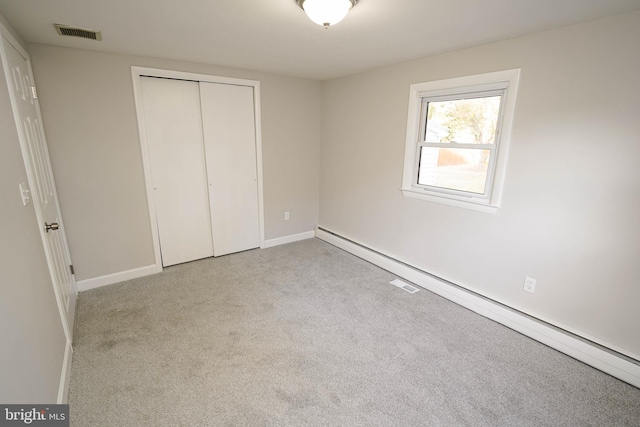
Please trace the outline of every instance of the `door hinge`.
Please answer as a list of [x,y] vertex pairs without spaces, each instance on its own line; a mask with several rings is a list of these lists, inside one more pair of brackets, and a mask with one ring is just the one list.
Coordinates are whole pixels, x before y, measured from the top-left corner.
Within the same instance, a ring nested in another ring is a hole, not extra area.
[[33,99],[37,99],[38,98],[37,91],[36,87],[34,86],[32,86],[31,89],[32,93],[32,97]]
[[76,275],[75,274],[74,266],[73,265],[69,265],[69,268],[72,275]]

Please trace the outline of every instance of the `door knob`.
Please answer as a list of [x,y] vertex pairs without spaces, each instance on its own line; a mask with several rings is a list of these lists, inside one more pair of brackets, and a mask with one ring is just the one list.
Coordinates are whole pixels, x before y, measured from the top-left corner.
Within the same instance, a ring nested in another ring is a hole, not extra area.
[[59,224],[54,222],[50,224],[49,224],[45,222],[45,230],[48,234],[49,231],[54,231],[59,229]]

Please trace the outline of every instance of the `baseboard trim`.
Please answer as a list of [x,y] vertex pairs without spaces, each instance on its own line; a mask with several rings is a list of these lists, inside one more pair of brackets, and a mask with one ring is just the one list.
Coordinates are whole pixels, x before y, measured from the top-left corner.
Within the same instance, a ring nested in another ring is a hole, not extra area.
[[71,342],[67,341],[66,343],[65,350],[62,367],[57,401],[58,404],[66,404],[68,400],[69,387],[71,370],[71,364],[72,360],[73,350]]
[[278,238],[266,240],[264,242],[263,248],[268,248],[298,241],[309,239],[315,237],[315,231],[310,231]]
[[527,336],[634,386],[640,388],[640,362],[624,355],[555,326],[508,307],[504,305],[433,277],[394,258],[380,253],[352,240],[320,228],[316,229],[316,237],[374,264],[419,286]]
[[83,280],[77,282],[77,287],[79,292],[85,291],[117,283],[124,281],[146,276],[160,272],[155,264],[147,266],[120,272]]

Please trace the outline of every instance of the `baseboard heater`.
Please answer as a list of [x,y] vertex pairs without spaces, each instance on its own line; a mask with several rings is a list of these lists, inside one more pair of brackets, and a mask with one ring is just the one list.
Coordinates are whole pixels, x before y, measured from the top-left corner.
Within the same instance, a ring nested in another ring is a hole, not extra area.
[[449,300],[540,342],[634,386],[640,388],[640,360],[545,321],[478,293],[377,250],[318,225],[316,229],[316,237],[365,260],[427,290],[435,293]]

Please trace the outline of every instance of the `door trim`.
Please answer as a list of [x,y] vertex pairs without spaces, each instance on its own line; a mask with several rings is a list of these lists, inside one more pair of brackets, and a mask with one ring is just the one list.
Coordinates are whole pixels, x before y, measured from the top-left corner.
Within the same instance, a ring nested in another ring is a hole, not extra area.
[[151,179],[151,168],[148,143],[144,118],[141,87],[140,80],[142,76],[164,78],[245,86],[252,87],[254,92],[254,101],[256,149],[256,166],[258,189],[260,248],[264,248],[265,244],[264,231],[264,203],[263,180],[262,145],[260,88],[259,81],[201,74],[171,70],[132,66],[131,68],[140,144],[146,188],[148,210],[153,242],[156,272],[163,271],[161,255],[159,233],[156,217],[156,209],[153,197],[153,187]]

